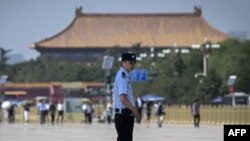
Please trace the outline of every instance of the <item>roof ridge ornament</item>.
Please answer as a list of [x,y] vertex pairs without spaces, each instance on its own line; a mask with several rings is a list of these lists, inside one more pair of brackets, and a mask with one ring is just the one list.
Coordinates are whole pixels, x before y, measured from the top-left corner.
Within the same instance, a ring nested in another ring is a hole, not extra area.
[[202,10],[200,6],[199,7],[195,5],[194,8],[194,14],[198,16],[201,16],[202,14]]
[[80,7],[76,7],[75,14],[77,16],[81,16],[83,14],[82,11],[82,6],[78,6]]

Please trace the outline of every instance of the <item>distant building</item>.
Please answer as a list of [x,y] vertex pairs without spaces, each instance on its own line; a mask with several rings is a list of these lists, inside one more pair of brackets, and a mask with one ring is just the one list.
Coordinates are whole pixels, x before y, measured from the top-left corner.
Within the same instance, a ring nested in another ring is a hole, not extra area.
[[127,51],[132,51],[132,45],[138,45],[141,47],[133,51],[148,52],[153,47],[155,52],[162,52],[163,49],[176,47],[183,48],[189,48],[194,44],[203,44],[205,39],[214,43],[222,41],[230,37],[228,35],[216,29],[209,24],[202,15],[202,11],[201,8],[194,6],[194,13],[170,13],[120,14],[112,14],[82,13],[82,7],[76,8],[75,17],[71,23],[63,30],[53,36],[34,43],[30,46],[39,52],[43,56],[53,56],[58,58],[78,60],[90,60],[97,59],[104,56],[106,50],[116,47],[116,53]]
[[105,97],[106,95],[105,89],[104,87],[104,83],[86,82],[71,82],[67,83],[61,82],[42,82],[18,83],[8,82],[4,84],[3,85],[0,92],[0,96],[4,97],[8,99],[27,100],[33,100],[40,97],[44,97],[50,100],[54,101],[58,101],[64,99],[65,97],[78,98],[84,98],[88,97],[89,98],[94,100],[92,101],[98,100],[99,97]]

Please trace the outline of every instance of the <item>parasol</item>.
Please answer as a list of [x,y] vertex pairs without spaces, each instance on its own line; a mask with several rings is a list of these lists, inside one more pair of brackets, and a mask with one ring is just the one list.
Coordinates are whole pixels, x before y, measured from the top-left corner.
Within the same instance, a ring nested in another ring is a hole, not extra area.
[[142,98],[142,100],[146,102],[147,101],[153,101],[151,102],[158,101],[163,101],[164,99],[164,97],[160,96],[156,96],[152,94],[146,94],[148,95],[144,95]]

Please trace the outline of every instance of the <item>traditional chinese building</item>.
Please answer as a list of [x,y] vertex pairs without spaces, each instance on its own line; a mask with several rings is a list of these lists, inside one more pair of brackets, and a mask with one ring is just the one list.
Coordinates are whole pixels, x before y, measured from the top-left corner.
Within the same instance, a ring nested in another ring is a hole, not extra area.
[[162,52],[163,49],[176,47],[181,48],[189,48],[194,44],[203,44],[205,39],[213,43],[220,42],[230,37],[211,26],[202,15],[202,9],[194,6],[194,12],[188,13],[164,13],[116,14],[82,13],[82,7],[78,7],[75,12],[75,16],[72,22],[63,30],[53,36],[37,42],[31,45],[32,48],[40,52],[41,56],[53,56],[58,58],[71,59],[90,59],[90,60],[99,58],[104,56],[106,50],[116,47],[116,53],[124,51],[131,51],[133,46],[136,44],[140,46],[140,52],[145,52],[150,50],[153,47],[155,52]]
[[104,83],[86,82],[67,82],[69,83],[63,82],[42,82],[18,83],[6,82],[2,87],[0,94],[3,94],[7,99],[28,100],[33,100],[39,98],[45,98],[49,100],[56,101],[62,100],[66,97],[77,98],[86,98],[86,97],[91,99],[94,101],[101,97],[105,97],[106,96],[106,92],[104,87]]

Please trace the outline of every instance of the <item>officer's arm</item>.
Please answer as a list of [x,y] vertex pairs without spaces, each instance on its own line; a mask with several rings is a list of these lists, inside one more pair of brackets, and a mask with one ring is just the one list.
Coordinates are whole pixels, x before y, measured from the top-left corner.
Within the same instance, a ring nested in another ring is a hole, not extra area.
[[133,112],[134,116],[138,116],[138,112],[136,108],[130,103],[126,95],[127,94],[121,94],[120,97],[120,99],[122,103],[125,107],[129,109]]

